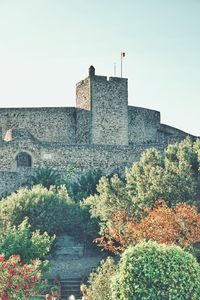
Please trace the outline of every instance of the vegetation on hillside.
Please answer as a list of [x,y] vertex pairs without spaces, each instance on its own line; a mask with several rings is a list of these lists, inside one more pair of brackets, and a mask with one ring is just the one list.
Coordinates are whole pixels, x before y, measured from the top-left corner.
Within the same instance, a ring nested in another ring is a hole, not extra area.
[[113,214],[112,219],[112,224],[110,227],[106,227],[101,237],[96,239],[97,243],[104,248],[115,253],[121,253],[130,245],[135,245],[143,241],[153,240],[159,243],[178,245],[184,249],[191,249],[190,247],[200,242],[200,215],[197,211],[196,207],[184,203],[180,203],[173,207],[168,207],[164,201],[158,201],[153,209],[147,209],[146,211],[147,215],[138,222],[132,217],[127,216],[126,211],[119,211]]
[[[200,141],[193,141],[188,138],[181,142],[167,147],[163,154],[155,149],[149,149],[142,154],[138,162],[134,163],[132,167],[126,168],[124,179],[117,174],[103,177],[101,172],[92,170],[77,176],[69,176],[63,179],[57,171],[46,168],[38,169],[29,180],[28,186],[21,189],[0,201],[0,253],[4,254],[3,262],[12,260],[12,255],[20,255],[22,262],[32,263],[33,258],[43,260],[51,247],[54,235],[68,234],[90,245],[95,238],[98,244],[107,250],[119,255],[115,263],[111,258],[101,263],[97,270],[90,275],[89,284],[85,289],[90,300],[107,299],[163,299],[200,299],[198,283],[200,276],[200,268],[195,258],[189,253],[196,254],[197,247],[200,243],[200,216],[199,212],[200,190]],[[40,264],[39,270],[42,271],[42,264]]]
[[183,202],[199,206],[200,192],[200,141],[194,142],[189,139],[187,139],[178,144],[169,145],[163,153],[155,149],[149,149],[142,154],[138,162],[134,163],[132,167],[126,169],[125,176],[125,180],[120,179],[118,175],[115,175],[109,179],[108,177],[102,177],[97,187],[97,193],[84,200],[84,204],[90,207],[91,216],[99,220],[102,228],[112,223],[112,215],[117,211],[125,211],[128,216],[133,217],[138,221],[146,215],[146,208],[154,208],[155,202],[159,199],[164,199],[169,206],[173,206],[180,202]]

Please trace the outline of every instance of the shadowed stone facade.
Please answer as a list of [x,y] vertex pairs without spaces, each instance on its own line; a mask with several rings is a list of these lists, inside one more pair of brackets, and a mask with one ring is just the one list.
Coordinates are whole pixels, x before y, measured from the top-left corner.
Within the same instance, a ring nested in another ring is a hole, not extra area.
[[89,76],[76,84],[76,107],[42,108],[0,108],[0,194],[14,190],[22,183],[33,168],[48,166],[52,167],[62,172],[66,170],[69,165],[73,165],[78,171],[85,170],[92,168],[101,168],[108,173],[116,169],[123,170],[125,166],[129,166],[137,159],[144,150],[150,147],[154,147],[162,150],[167,144],[182,140],[188,135],[182,131],[160,123],[160,112],[139,107],[128,106],[128,80],[124,78],[109,77],[95,75],[95,69],[91,66],[89,70]]

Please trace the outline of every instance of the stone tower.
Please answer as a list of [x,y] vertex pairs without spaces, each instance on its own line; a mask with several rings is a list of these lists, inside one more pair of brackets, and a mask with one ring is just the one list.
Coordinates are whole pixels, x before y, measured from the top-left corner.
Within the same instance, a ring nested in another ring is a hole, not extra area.
[[79,82],[76,87],[76,107],[85,110],[90,111],[90,143],[95,144],[122,145],[128,145],[128,86],[127,79],[123,78],[113,77],[108,78],[104,76],[95,75],[95,69],[92,65],[89,69],[89,76],[85,79]]

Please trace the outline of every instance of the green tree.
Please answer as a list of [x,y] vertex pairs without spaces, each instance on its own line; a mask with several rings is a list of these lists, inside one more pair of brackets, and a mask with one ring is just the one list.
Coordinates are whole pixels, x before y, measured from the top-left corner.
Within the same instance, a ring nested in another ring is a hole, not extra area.
[[131,300],[143,299],[144,300],[169,300],[196,300],[200,299],[200,289],[199,285],[200,275],[200,269],[199,265],[194,257],[177,246],[169,246],[162,244],[158,244],[155,242],[148,242],[129,247],[123,254],[119,264],[119,270],[112,280],[112,299]]
[[125,176],[125,180],[120,179],[116,174],[110,179],[103,176],[98,185],[96,194],[87,198],[84,202],[85,205],[89,205],[92,217],[99,219],[103,226],[111,221],[113,212],[120,211],[126,211],[128,215],[136,217],[138,220],[144,216],[146,207],[152,208],[158,199],[164,199],[170,206],[175,204],[180,201],[191,202],[198,205],[200,194],[200,141],[194,142],[188,138],[183,141],[167,147],[163,154],[155,149],[149,149],[142,154],[138,162],[134,163],[132,167],[126,169]]
[[86,292],[88,295],[90,300],[110,300],[111,298],[111,288],[110,290],[112,276],[116,273],[117,267],[116,262],[115,264],[114,260],[110,257],[105,260],[101,261],[99,266],[96,270],[96,271],[92,272],[89,277],[89,286],[90,287],[86,288]]
[[113,175],[113,177],[109,178],[105,176],[101,178],[97,187],[97,194],[90,196],[81,203],[84,206],[90,207],[90,212],[92,217],[97,218],[100,222],[105,223],[110,223],[112,215],[116,210],[120,210],[127,211],[127,213],[131,213],[133,209],[131,197],[130,198],[128,194],[126,188],[126,183],[120,179],[118,175]]
[[34,232],[31,231],[31,226],[28,222],[28,218],[24,218],[26,219],[18,226],[11,226],[8,224],[7,228],[0,233],[0,253],[4,254],[4,256],[7,260],[11,255],[19,255],[23,263],[28,263],[35,259],[44,259],[45,256],[50,250],[54,237],[51,238],[45,231],[42,235],[38,229]]
[[23,222],[24,218],[28,217],[32,231],[39,230],[42,232],[47,232],[51,235],[55,234],[58,235],[65,233],[73,236],[86,243],[91,243],[98,234],[99,228],[98,223],[95,219],[91,219],[88,207],[86,206],[80,206],[80,203],[75,203],[69,195],[65,186],[57,187],[52,187],[48,189],[40,185],[41,186],[33,186],[32,189],[23,188],[12,194],[0,202],[0,224],[2,228],[6,228],[7,224],[11,226],[17,226]]
[[27,216],[34,232],[37,229],[50,234],[61,234],[62,232],[66,232],[70,233],[73,229],[73,213],[75,204],[73,200],[69,197],[68,193],[65,187],[56,188],[52,186],[49,190],[42,186],[35,186],[31,189],[23,188],[12,194],[5,199],[0,202],[0,223],[6,224],[10,223],[12,227],[13,225],[18,226]]

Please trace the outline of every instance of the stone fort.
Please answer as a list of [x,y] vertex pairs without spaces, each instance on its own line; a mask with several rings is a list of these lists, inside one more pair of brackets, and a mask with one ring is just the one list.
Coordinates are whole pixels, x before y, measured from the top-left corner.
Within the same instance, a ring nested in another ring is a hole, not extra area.
[[150,147],[154,147],[161,150],[168,144],[184,139],[188,134],[182,131],[160,123],[160,112],[153,110],[128,105],[128,80],[124,78],[100,76],[95,74],[95,68],[91,66],[87,77],[76,84],[76,107],[20,108],[0,108],[0,195],[18,188],[32,169],[46,166],[54,168],[63,173],[70,164],[78,171],[86,170],[92,168],[101,168],[106,174],[115,170],[122,170],[136,161],[144,150]]

